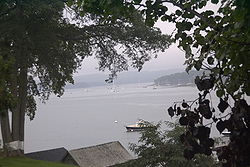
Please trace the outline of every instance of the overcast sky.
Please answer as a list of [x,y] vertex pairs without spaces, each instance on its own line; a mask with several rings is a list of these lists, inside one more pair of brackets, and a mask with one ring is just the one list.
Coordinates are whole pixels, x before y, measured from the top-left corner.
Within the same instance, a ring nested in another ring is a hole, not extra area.
[[[142,70],[145,71],[151,71],[164,70],[180,68],[185,68],[184,64],[183,66],[185,60],[184,57],[184,53],[178,49],[176,45],[172,45],[167,51],[163,53],[159,53],[159,55],[157,58],[153,58],[148,62],[145,63]],[[92,57],[88,57],[90,58],[84,59],[84,60],[81,68],[76,75],[84,75],[88,74],[99,73],[98,68],[97,70],[98,65],[97,60]],[[132,68],[129,70],[133,70]]]
[[[185,69],[184,63],[185,59],[184,52],[180,50],[177,46],[177,44],[172,44],[169,49],[162,53],[159,53],[157,58],[153,58],[149,61],[144,64],[142,71],[150,71],[165,70],[181,68]],[[81,69],[79,69],[75,76],[80,75],[84,75],[98,73],[102,73],[96,68],[98,68],[98,64],[97,60],[92,57],[91,57],[84,59],[82,63]],[[156,27],[160,28],[164,35],[165,34],[171,34],[175,28],[175,24],[167,22],[158,21],[155,25]],[[176,9],[174,6],[170,5],[170,7],[168,4],[168,12],[172,12]],[[131,68],[130,68],[130,70],[135,70]]]
[[[185,60],[185,56],[184,52],[180,50],[177,46],[177,44],[172,44],[169,49],[168,49],[163,53],[159,53],[159,55],[156,59],[152,59],[144,65],[142,71],[151,71],[164,70],[181,68],[185,69],[185,65],[183,65]],[[74,75],[83,75],[96,73],[100,73],[97,69],[98,65],[97,60],[96,60],[92,57],[91,57],[84,60],[81,69]],[[173,24],[168,22],[164,22],[158,21],[155,26],[160,28],[163,33],[166,34],[171,34],[175,28],[175,24]],[[203,10],[197,10],[197,12],[201,12],[205,10],[212,10],[216,12],[219,9],[217,8],[221,5],[216,5],[209,3],[208,4]],[[168,12],[172,12],[176,9],[174,6],[168,4]]]
[[[172,44],[169,49],[168,49],[163,53],[159,53],[157,58],[153,58],[148,62],[145,63],[143,67],[142,71],[150,71],[165,70],[172,69],[181,68],[185,69],[184,63],[185,59],[184,52],[179,49],[176,44]],[[83,60],[83,62],[80,70],[74,75],[84,75],[96,73],[100,73],[97,68],[98,66],[97,59],[96,61],[93,57],[89,57],[89,58]],[[167,22],[158,21],[155,25],[156,27],[160,28],[164,35],[165,34],[171,34],[175,28],[175,24]],[[168,12],[170,13],[176,9],[174,6],[170,5],[170,7],[168,4]],[[129,71],[134,69],[131,68]]]
[[[142,70],[145,71],[151,71],[164,70],[180,68],[185,68],[184,63],[185,59],[184,52],[180,50],[177,46],[177,44],[172,44],[169,49],[168,49],[164,52],[159,53],[157,58],[152,58],[148,63],[147,61]],[[98,66],[97,60],[92,57],[90,57],[83,60],[82,66],[80,70],[74,75],[84,75],[96,73],[100,73],[97,68]],[[165,22],[160,22],[156,23],[156,27],[159,27],[164,34],[169,34],[173,31],[174,27],[174,26],[169,23]],[[133,70],[132,68],[129,70]]]

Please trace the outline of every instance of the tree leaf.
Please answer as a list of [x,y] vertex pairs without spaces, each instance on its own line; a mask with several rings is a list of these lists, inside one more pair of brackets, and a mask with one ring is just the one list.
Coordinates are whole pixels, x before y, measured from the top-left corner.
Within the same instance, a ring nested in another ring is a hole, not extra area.
[[189,124],[187,123],[189,122],[187,118],[188,117],[184,117],[182,116],[179,120],[180,125],[184,126]]
[[228,108],[229,104],[221,98],[220,99],[220,104],[219,102],[218,107],[220,111],[220,112],[224,113],[224,111]]
[[214,4],[216,4],[220,1],[218,0],[212,0],[210,1]]
[[169,107],[168,110],[168,114],[172,117],[173,117],[175,112],[173,108],[171,107]]
[[225,124],[224,121],[220,120],[216,125],[217,130],[221,133],[225,130],[226,126],[225,128]]
[[222,97],[225,93],[223,89],[218,89],[216,92],[217,97]]

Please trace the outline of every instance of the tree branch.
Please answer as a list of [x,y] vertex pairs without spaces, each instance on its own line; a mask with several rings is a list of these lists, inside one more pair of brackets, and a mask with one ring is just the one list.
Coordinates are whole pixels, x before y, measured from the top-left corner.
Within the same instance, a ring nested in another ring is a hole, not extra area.
[[182,4],[174,2],[176,1],[170,0],[163,0],[160,2],[164,3],[165,2],[173,4],[173,5],[178,7],[182,9],[183,10],[185,10],[193,14],[198,17],[206,23],[213,28],[215,28],[215,25],[211,24],[212,23],[208,20],[209,19],[196,11],[189,8],[187,8]]
[[228,38],[224,38],[233,43],[236,43],[240,45],[250,45],[250,43],[246,42],[242,42],[233,40]]

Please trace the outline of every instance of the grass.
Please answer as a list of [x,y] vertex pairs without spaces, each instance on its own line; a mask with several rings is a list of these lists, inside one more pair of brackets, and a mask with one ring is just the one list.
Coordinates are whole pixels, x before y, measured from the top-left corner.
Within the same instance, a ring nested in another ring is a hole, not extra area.
[[6,158],[0,157],[0,167],[75,167],[77,166],[63,164],[59,163],[48,162],[44,161],[36,160],[31,159],[22,157],[16,157]]

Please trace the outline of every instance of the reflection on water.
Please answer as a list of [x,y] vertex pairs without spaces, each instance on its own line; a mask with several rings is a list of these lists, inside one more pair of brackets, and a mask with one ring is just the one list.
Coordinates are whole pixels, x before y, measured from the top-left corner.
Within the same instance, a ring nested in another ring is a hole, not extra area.
[[143,119],[152,122],[171,120],[166,111],[167,107],[173,104],[174,101],[180,101],[183,99],[192,100],[196,98],[198,93],[195,87],[157,87],[157,89],[140,84],[141,85],[123,85],[118,87],[116,92],[112,91],[106,87],[99,87],[84,89],[76,89],[66,90],[65,94],[61,98],[53,97],[45,104],[38,102],[38,110],[35,119],[31,122],[27,119],[26,123],[25,152],[29,152],[53,148],[60,147],[64,147],[68,149],[72,149],[94,145],[112,141],[120,141],[124,146],[128,148],[128,143],[133,143],[137,142],[139,136],[139,132],[126,132],[125,125],[135,123],[139,119]]

